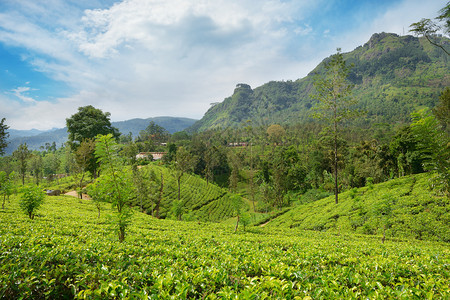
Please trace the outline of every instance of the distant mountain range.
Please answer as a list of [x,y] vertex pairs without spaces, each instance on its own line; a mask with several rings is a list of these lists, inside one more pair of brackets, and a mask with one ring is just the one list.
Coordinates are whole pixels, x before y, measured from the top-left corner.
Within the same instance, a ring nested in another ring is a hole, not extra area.
[[[373,35],[367,43],[344,55],[346,62],[354,65],[348,78],[354,85],[352,96],[358,100],[360,108],[368,113],[355,122],[362,126],[377,123],[385,123],[392,124],[409,122],[411,112],[421,107],[434,107],[443,88],[450,85],[450,58],[440,49],[433,46],[424,38],[417,38],[409,35],[405,36],[400,36],[390,33],[380,33]],[[313,88],[314,76],[323,72],[324,64],[331,58],[326,58],[311,72],[304,78],[293,81],[272,81],[254,89],[243,83],[237,85],[232,96],[213,106],[206,112],[203,118],[190,127],[187,131],[202,131],[214,128],[238,127],[248,120],[252,121],[252,125],[293,124],[308,121],[311,117],[311,108],[317,103],[309,96]],[[441,42],[449,44],[450,40],[441,36]]]
[[[59,149],[67,140],[68,135],[66,127],[61,129],[53,129],[46,131],[41,131],[36,129],[28,130],[19,130],[9,129],[8,132],[10,134],[8,147],[5,149],[6,155],[10,154],[21,144],[26,143],[29,149],[38,150],[42,147],[45,147],[46,143],[51,145],[54,141]],[[116,122],[112,122],[112,126],[117,127],[122,134],[127,134],[131,132],[133,136],[137,136],[141,130],[144,130],[149,124],[152,121],[161,126],[171,133],[181,131],[194,124],[197,120],[188,118],[170,117],[152,117],[154,118],[141,119],[137,118],[129,120]]]

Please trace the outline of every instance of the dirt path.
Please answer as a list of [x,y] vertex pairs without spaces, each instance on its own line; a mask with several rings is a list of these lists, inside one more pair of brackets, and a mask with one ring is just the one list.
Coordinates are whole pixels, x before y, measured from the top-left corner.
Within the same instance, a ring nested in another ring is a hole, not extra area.
[[268,224],[271,220],[268,221],[258,226],[263,227]]
[[[78,195],[77,191],[71,191],[64,194],[66,195],[76,197],[78,198]],[[87,199],[90,200],[91,198],[86,194],[82,194],[83,199]]]

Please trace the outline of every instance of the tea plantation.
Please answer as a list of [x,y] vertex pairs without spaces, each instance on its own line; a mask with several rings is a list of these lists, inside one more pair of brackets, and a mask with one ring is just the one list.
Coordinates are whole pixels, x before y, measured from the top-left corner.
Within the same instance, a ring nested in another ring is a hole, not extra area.
[[145,214],[134,212],[126,240],[120,244],[109,223],[113,210],[105,203],[98,218],[96,206],[89,200],[80,200],[67,196],[47,197],[33,221],[19,209],[17,197],[13,197],[0,212],[0,299],[78,298],[83,299],[118,298],[141,299],[181,299],[192,298],[215,299],[379,299],[391,298],[414,299],[445,299],[450,297],[450,247],[446,243],[389,239],[381,245],[380,237],[307,231],[299,229],[256,227],[234,233],[234,226],[214,223],[188,222],[155,219]]
[[334,204],[334,197],[329,197],[310,203],[296,206],[286,213],[268,223],[268,227],[286,227],[339,233],[384,234],[388,237],[401,237],[413,239],[423,239],[450,242],[450,201],[448,197],[436,195],[430,188],[430,174],[424,173],[394,179],[386,182],[357,189],[350,190],[340,194],[339,203]]

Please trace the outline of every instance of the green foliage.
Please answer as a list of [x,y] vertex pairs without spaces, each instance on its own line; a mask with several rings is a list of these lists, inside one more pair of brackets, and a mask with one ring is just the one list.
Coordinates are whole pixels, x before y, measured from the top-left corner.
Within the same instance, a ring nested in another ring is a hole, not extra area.
[[[208,183],[199,176],[185,173],[180,183],[180,199],[178,202],[178,177],[179,173],[174,169],[154,164],[150,164],[138,170],[147,174],[153,173],[156,176],[149,177],[145,175],[148,179],[144,179],[144,183],[148,185],[148,192],[152,196],[142,200],[142,204],[143,210],[149,214],[155,215],[156,206],[158,206],[158,217],[163,218],[171,218],[185,220],[194,220],[219,222],[229,218],[235,216],[230,199],[232,194],[212,183]],[[140,206],[141,200],[137,197],[133,197],[130,203],[134,206]],[[161,191],[161,180],[159,179],[162,175],[164,179],[162,193]],[[155,180],[154,184],[151,180]]]
[[311,203],[297,206],[273,220],[266,226],[271,227],[287,227],[311,230],[336,232],[345,233],[382,234],[386,223],[386,237],[394,238],[429,239],[450,242],[450,202],[449,198],[433,194],[429,185],[430,174],[420,174],[401,178],[373,185],[373,188],[365,187],[350,190],[340,194],[340,204],[335,205],[332,196]]
[[26,144],[22,144],[13,152],[13,156],[18,162],[19,173],[20,173],[22,180],[22,185],[26,184],[25,183],[25,177],[27,169],[28,163],[28,161],[31,155],[31,153],[28,148]]
[[66,119],[67,130],[69,134],[68,139],[73,147],[75,148],[85,139],[94,139],[98,134],[103,135],[112,134],[116,139],[120,134],[117,129],[111,125],[109,112],[104,113],[99,109],[97,109],[91,105],[79,107],[78,112]]
[[281,125],[277,124],[271,124],[267,129],[267,133],[269,140],[273,143],[278,144],[282,142],[282,139],[285,134],[285,130]]
[[447,196],[450,200],[450,138],[440,126],[438,120],[427,110],[421,110],[412,114],[413,123],[411,125],[412,131],[416,136],[422,156],[424,160],[424,165],[426,169],[435,173],[434,183],[437,189]]
[[433,112],[436,117],[440,122],[443,127],[447,132],[448,135],[450,135],[450,87],[446,87],[442,92],[439,98],[439,100],[438,104],[434,107]]
[[190,154],[184,147],[179,147],[176,152],[175,159],[174,167],[175,167],[178,186],[178,195],[177,200],[180,201],[181,193],[181,180],[184,174],[189,171],[193,170],[193,169],[195,162],[195,157]]
[[19,204],[20,204],[20,208],[28,215],[30,219],[34,219],[36,212],[43,203],[44,201],[45,195],[41,188],[38,186],[27,186],[22,188],[22,193]]
[[222,224],[158,220],[139,213],[135,213],[126,242],[120,243],[108,230],[104,220],[114,212],[104,205],[105,215],[98,221],[93,203],[84,199],[81,203],[65,196],[49,198],[42,208],[42,217],[30,222],[22,215],[17,216],[15,202],[9,214],[3,214],[0,220],[0,241],[2,252],[0,259],[0,298],[11,299],[75,298],[102,299],[110,298],[191,299],[259,299],[359,299],[390,298],[421,299],[445,299],[450,292],[448,267],[450,256],[447,244],[418,241],[393,240],[387,239],[383,245],[371,237],[345,234],[340,235],[283,228],[252,228],[234,233],[230,226]]
[[394,163],[395,167],[394,168],[396,173],[400,176],[408,175],[423,172],[423,166],[422,168],[423,159],[420,154],[418,150],[418,142],[417,138],[413,133],[410,126],[407,126],[400,129],[391,141],[389,147],[393,158],[397,158]]
[[373,185],[373,179],[372,177],[368,177],[367,179],[366,177],[366,185],[370,191],[371,190],[372,190],[374,186]]
[[35,177],[36,185],[39,185],[39,183],[42,177],[43,164],[43,160],[41,155],[39,153],[37,154],[33,154],[30,156],[29,167],[30,170],[33,176]]
[[318,104],[313,108],[315,112],[314,117],[325,121],[324,134],[333,139],[333,145],[332,149],[333,153],[334,185],[335,199],[336,205],[338,202],[338,195],[339,191],[338,184],[338,164],[339,166],[338,142],[341,137],[341,128],[343,124],[354,118],[358,115],[358,111],[354,107],[357,102],[351,95],[353,85],[348,81],[348,77],[350,70],[345,61],[343,56],[338,49],[336,54],[332,56],[330,60],[324,66],[325,70],[324,74],[318,74],[314,82],[315,93],[311,95],[312,98],[318,100]]
[[5,203],[8,198],[9,201],[9,197],[15,192],[15,186],[14,182],[15,176],[15,172],[11,172],[10,175],[3,171],[0,171],[0,193],[3,197],[2,205],[2,209],[6,208],[5,207]]
[[[418,38],[387,33],[380,33],[373,35],[367,43],[351,52],[343,54],[345,60],[354,66],[348,75],[348,79],[354,84],[353,95],[358,101],[357,108],[367,112],[366,116],[352,122],[356,126],[365,127],[378,123],[386,123],[390,124],[405,123],[410,122],[410,113],[422,106],[434,107],[442,88],[450,85],[449,67],[450,59],[438,49],[429,45],[425,38]],[[309,95],[312,89],[314,74],[322,72],[329,57],[320,64],[307,77],[293,81],[272,81],[253,89],[243,86],[237,87],[232,96],[225,98],[224,101],[212,107],[207,111],[202,119],[190,127],[190,131],[204,131],[210,129],[234,127],[238,129],[246,120],[251,120],[254,126],[277,124],[283,125],[300,123],[304,124],[311,120],[311,109],[314,104]],[[448,38],[442,37],[436,39],[448,44]]]
[[118,235],[120,241],[123,241],[125,237],[125,229],[130,225],[131,212],[127,206],[134,195],[133,183],[129,174],[122,169],[124,165],[118,154],[118,145],[113,138],[112,134],[100,135],[96,137],[95,155],[101,167],[102,173],[92,187],[94,194],[102,200],[110,202],[117,210],[117,214],[114,222],[117,227]]
[[[409,30],[417,35],[423,36],[433,45],[440,48],[442,50],[448,55],[450,55],[450,50],[446,49],[448,48],[444,43],[440,43],[435,39],[436,33],[442,29],[446,34],[450,34],[450,2],[448,2],[446,6],[441,9],[439,17],[434,18],[438,21],[433,21],[430,19],[426,19],[424,18],[420,21],[414,23],[410,25],[411,30]],[[443,24],[440,23],[443,21]]]
[[167,130],[153,121],[150,121],[149,125],[143,130],[139,133],[138,141],[145,141],[150,140],[156,143],[166,142],[169,136],[169,134]]
[[300,197],[298,201],[299,201],[299,204],[305,204],[313,202],[327,197],[331,195],[331,193],[327,191],[320,189],[310,189]]
[[5,124],[6,119],[5,118],[1,118],[3,119],[0,122],[0,156],[3,156],[5,153],[5,148],[6,148],[8,144],[7,142],[9,135],[10,134],[6,131],[9,129],[9,126]]

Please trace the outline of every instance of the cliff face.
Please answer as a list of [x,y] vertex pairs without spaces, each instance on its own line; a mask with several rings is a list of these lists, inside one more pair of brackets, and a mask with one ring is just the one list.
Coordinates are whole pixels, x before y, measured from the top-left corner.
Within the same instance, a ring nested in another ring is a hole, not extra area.
[[[390,33],[375,33],[367,43],[344,55],[346,62],[353,65],[348,79],[355,85],[352,95],[358,99],[359,107],[368,112],[364,120],[356,121],[366,124],[408,122],[410,113],[419,107],[427,106],[432,108],[438,100],[438,96],[444,87],[450,85],[450,62],[448,56],[439,49],[431,45],[424,39],[411,36],[400,36]],[[315,74],[323,72],[324,63],[330,58],[326,58],[307,77],[294,81],[272,81],[254,89],[245,84],[238,84],[232,96],[228,97],[222,102],[212,107],[205,113],[204,117],[188,129],[194,131],[201,131],[213,128],[236,127],[250,119],[254,125],[287,124],[304,122],[310,119],[310,109],[316,104],[310,97]],[[450,42],[445,38],[441,38],[443,42]]]

